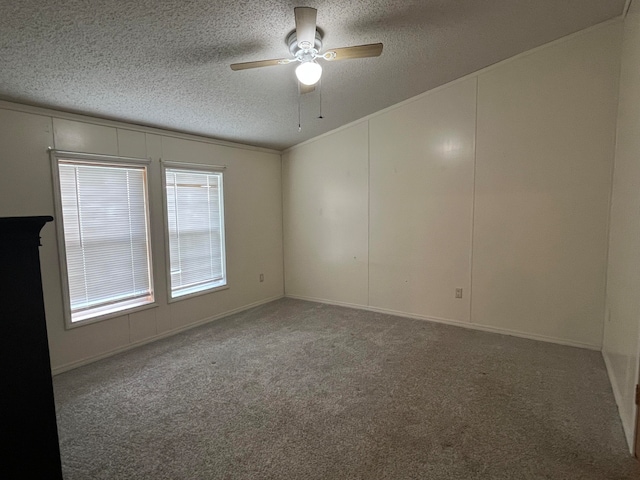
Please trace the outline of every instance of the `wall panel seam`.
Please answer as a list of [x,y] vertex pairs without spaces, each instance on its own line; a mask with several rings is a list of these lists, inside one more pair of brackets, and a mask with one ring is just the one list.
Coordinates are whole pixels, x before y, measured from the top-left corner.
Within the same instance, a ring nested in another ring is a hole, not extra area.
[[473,324],[473,319],[472,315],[473,309],[473,269],[474,247],[475,206],[476,202],[476,182],[477,160],[478,126],[478,113],[479,81],[479,77],[475,77],[475,100],[473,152],[473,172],[472,195],[471,228],[471,239],[469,257],[469,322]]
[[371,145],[370,124],[370,120],[367,120],[367,177],[368,182],[367,187],[368,204],[367,215],[367,288],[367,305],[370,305],[371,301],[370,296],[370,256],[371,234],[371,227],[370,229],[371,221]]

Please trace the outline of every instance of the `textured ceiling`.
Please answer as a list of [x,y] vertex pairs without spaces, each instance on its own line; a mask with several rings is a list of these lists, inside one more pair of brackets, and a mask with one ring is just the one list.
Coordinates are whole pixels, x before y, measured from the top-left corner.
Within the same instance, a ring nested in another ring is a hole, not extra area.
[[[524,51],[622,14],[625,0],[433,0],[411,1],[386,0],[330,1],[164,0],[0,0],[0,98],[20,102],[197,134],[281,150]],[[318,118],[320,98],[318,91],[301,97],[302,131],[298,132],[298,95],[294,72],[295,64],[232,72],[229,63],[288,57],[284,38],[294,27],[294,6],[310,6],[318,9],[318,28],[324,32],[324,48],[383,42],[382,57],[323,63],[322,94],[322,119]]]

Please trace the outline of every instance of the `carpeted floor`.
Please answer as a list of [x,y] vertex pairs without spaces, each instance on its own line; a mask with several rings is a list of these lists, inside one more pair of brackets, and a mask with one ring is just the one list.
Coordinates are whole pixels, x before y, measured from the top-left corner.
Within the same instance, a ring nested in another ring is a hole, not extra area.
[[640,479],[640,465],[629,455],[601,355],[595,352],[392,316],[289,299],[283,299],[54,377],[63,468],[65,480],[112,479],[497,479]]

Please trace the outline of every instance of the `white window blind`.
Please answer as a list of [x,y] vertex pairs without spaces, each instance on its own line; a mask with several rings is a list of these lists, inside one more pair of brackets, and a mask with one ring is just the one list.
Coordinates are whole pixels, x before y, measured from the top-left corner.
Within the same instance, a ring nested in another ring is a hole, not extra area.
[[80,160],[58,159],[60,198],[63,221],[64,240],[71,319],[72,323],[119,311],[153,302],[150,244],[149,240],[146,166],[103,163]]
[[170,264],[170,285],[172,298],[204,291],[226,285],[224,233],[223,184],[223,174],[219,172],[179,168],[165,168],[167,218]]

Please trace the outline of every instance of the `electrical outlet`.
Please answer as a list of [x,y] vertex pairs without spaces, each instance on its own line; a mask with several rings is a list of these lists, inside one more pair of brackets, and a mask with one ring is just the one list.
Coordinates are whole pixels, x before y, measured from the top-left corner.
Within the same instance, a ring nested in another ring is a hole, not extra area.
[[259,281],[262,282],[264,282],[264,274],[262,273],[260,273],[259,277]]
[[455,293],[455,298],[461,299],[462,297],[463,299],[463,289],[461,288],[456,288]]

